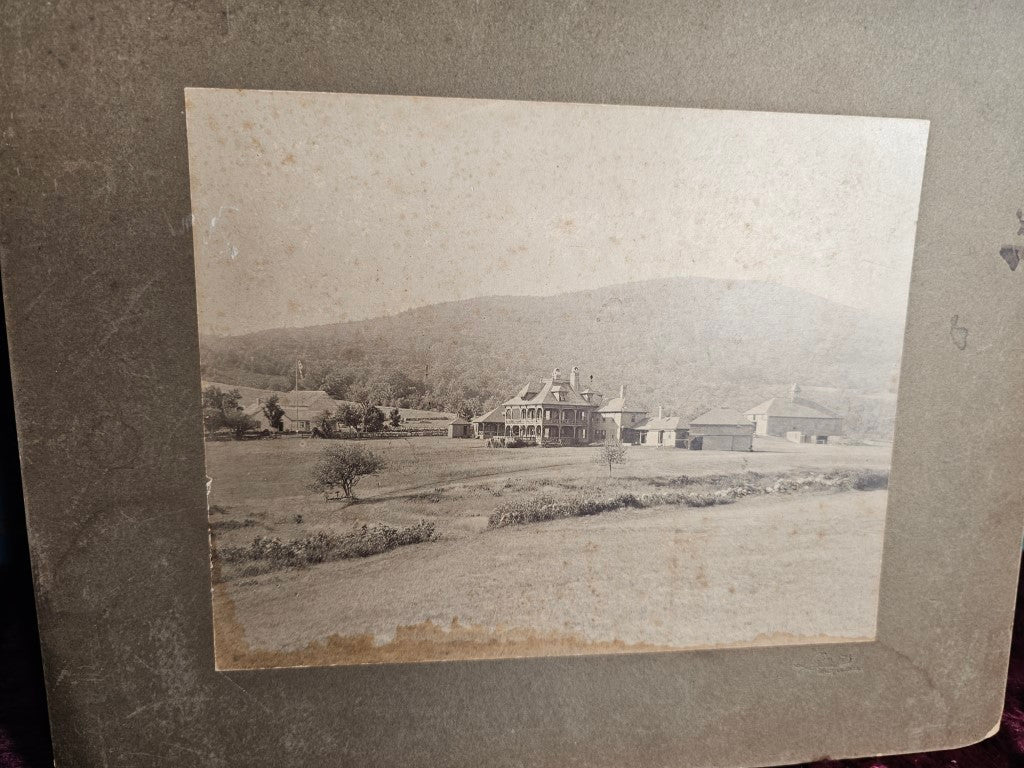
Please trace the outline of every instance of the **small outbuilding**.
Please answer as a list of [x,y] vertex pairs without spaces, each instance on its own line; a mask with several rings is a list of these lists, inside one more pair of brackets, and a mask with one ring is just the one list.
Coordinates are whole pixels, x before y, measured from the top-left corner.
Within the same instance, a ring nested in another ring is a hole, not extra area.
[[690,421],[688,442],[691,449],[730,451],[753,451],[754,423],[743,414],[731,409],[719,407],[705,413]]
[[471,420],[474,436],[483,439],[503,435],[505,431],[505,406],[500,406],[481,416],[476,417]]
[[689,431],[681,418],[676,416],[670,417],[663,416],[662,410],[659,406],[657,417],[647,418],[636,424],[632,428],[636,435],[636,444],[646,446],[686,447]]
[[473,430],[470,422],[460,417],[457,417],[449,423],[448,432],[449,438],[471,438],[473,435]]

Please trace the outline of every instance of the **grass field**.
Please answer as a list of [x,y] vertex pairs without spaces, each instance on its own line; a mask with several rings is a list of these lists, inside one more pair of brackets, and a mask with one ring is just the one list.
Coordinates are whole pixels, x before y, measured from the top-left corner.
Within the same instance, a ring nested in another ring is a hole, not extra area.
[[801,445],[771,438],[757,439],[754,452],[736,453],[632,447],[612,475],[594,461],[596,448],[487,449],[481,441],[432,438],[375,441],[367,446],[387,457],[388,470],[357,485],[358,503],[328,501],[307,489],[310,470],[326,443],[314,439],[286,438],[274,440],[206,444],[211,489],[211,528],[217,547],[243,547],[259,536],[296,540],[321,531],[343,537],[365,525],[403,528],[428,521],[439,538],[370,556],[297,568],[215,567],[219,663],[223,667],[656,650],[714,645],[866,639],[873,636],[886,498],[884,490],[752,496],[724,506],[697,508],[674,504],[488,530],[488,515],[508,499],[662,492],[681,476],[819,473],[837,469],[889,470],[888,446]]

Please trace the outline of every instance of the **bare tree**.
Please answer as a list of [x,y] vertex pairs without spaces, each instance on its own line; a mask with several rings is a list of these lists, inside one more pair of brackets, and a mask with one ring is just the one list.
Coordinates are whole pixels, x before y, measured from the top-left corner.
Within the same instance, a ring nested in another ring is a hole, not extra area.
[[595,461],[603,465],[608,464],[609,474],[611,476],[613,464],[624,464],[626,460],[626,447],[619,439],[609,439],[600,448]]

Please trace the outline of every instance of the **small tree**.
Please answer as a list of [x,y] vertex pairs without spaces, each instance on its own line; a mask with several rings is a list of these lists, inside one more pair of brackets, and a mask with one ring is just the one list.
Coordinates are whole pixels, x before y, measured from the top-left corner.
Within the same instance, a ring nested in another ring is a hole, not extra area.
[[458,416],[468,421],[472,419],[475,415],[473,408],[467,404],[463,404],[458,410]]
[[379,432],[383,429],[385,422],[385,414],[378,408],[372,405],[368,405],[364,407],[363,416],[363,430],[366,432]]
[[614,464],[624,464],[626,460],[626,447],[620,440],[614,439],[610,439],[600,447],[596,461],[602,465],[607,464],[610,476]]
[[391,409],[389,416],[389,421],[392,428],[398,428],[401,424],[402,418],[399,410],[397,407]]
[[275,394],[270,397],[263,405],[263,412],[268,421],[269,425],[276,430],[281,431],[283,427],[283,417],[286,413],[279,403],[279,396]]
[[203,421],[207,432],[213,432],[222,428],[230,428],[239,438],[245,431],[255,428],[255,420],[243,414],[239,401],[241,396],[238,390],[222,391],[219,387],[209,386],[202,391]]
[[244,434],[249,431],[255,429],[256,425],[255,419],[245,413],[240,409],[225,415],[223,425],[232,430],[236,439],[241,439]]
[[240,410],[239,400],[241,396],[237,390],[225,392],[215,386],[209,386],[202,390],[202,406],[204,426],[209,433],[221,428],[229,426],[228,419]]
[[316,426],[320,434],[324,437],[332,437],[337,423],[336,416],[331,414],[330,410],[325,410],[316,418]]
[[354,428],[359,427],[362,421],[362,415],[360,410],[347,404],[343,404],[337,409],[336,420],[348,427]]
[[322,456],[313,468],[311,488],[315,491],[325,493],[325,499],[331,491],[341,488],[346,498],[354,498],[353,488],[363,476],[378,474],[387,465],[382,457],[360,446],[332,445],[326,448]]

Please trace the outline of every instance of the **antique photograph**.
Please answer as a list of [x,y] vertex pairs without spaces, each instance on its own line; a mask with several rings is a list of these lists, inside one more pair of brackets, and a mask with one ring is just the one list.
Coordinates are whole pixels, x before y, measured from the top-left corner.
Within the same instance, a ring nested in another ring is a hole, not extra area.
[[222,669],[556,656],[861,641],[874,639],[907,300],[929,126],[924,120],[674,108],[272,91],[185,90],[202,381],[195,384],[202,403],[216,663]]

